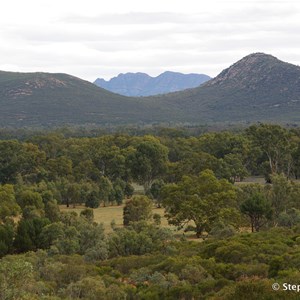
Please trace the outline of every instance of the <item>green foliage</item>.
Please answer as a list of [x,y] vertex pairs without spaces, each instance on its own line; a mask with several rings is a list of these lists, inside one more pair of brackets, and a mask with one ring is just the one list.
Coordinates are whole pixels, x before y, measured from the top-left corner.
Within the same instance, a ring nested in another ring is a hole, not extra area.
[[[264,126],[260,137],[255,128],[245,134],[225,132],[204,134],[198,137],[162,135],[156,138],[152,136],[107,135],[97,136],[99,132],[94,132],[94,138],[64,138],[62,134],[52,134],[31,138],[29,143],[11,141],[0,145],[1,151],[11,156],[0,159],[0,176],[6,184],[0,186],[0,257],[0,282],[1,286],[0,295],[6,299],[121,299],[237,299],[247,296],[258,299],[260,292],[266,298],[273,295],[270,287],[273,282],[293,282],[300,279],[297,271],[300,267],[299,205],[300,183],[292,180],[297,174],[299,131]],[[124,228],[117,222],[111,222],[112,232],[106,235],[103,225],[93,222],[92,212],[99,212],[90,208],[62,209],[69,212],[60,212],[58,203],[70,205],[84,204],[88,207],[121,204],[124,197],[133,195],[136,179],[146,187],[146,195],[134,196],[124,206]],[[285,174],[270,174],[271,170],[268,156],[264,150],[262,140],[266,129],[288,138],[278,148],[282,153],[278,157],[272,151],[272,161],[278,161],[277,171]],[[187,225],[201,235],[204,240],[195,242],[190,234],[177,233],[174,240],[171,230],[162,227],[161,210],[151,218],[153,201],[158,205],[164,204],[169,222],[179,227]],[[252,175],[262,175],[266,169],[271,183],[255,185],[235,182],[248,172]],[[18,265],[24,277],[24,283],[9,273]],[[24,265],[28,263],[32,267],[27,278]],[[284,293],[278,293],[278,299],[284,299]],[[249,223],[257,233],[251,234]],[[5,276],[12,278],[10,287]],[[289,154],[285,156],[284,146]]]
[[277,277],[280,269],[284,266],[284,262],[282,257],[278,256],[274,256],[271,260],[269,264],[268,277],[271,278]]
[[120,256],[137,255],[141,255],[146,253],[150,253],[157,250],[163,250],[167,243],[171,238],[171,233],[167,229],[159,228],[150,224],[147,225],[144,221],[132,223],[132,225],[122,229],[115,230],[109,237],[108,241],[110,252],[110,256]]
[[19,176],[23,176],[25,180],[30,182],[33,181],[38,180],[41,169],[41,166],[45,160],[45,156],[44,152],[40,151],[37,146],[30,143],[22,143],[12,140],[10,141],[0,141],[0,150],[1,154],[0,163],[0,183],[16,183]]
[[162,197],[161,193],[162,189],[165,184],[163,180],[159,179],[161,180],[155,180],[152,184],[150,190],[149,188],[149,193],[150,195],[154,200],[157,206],[157,207],[161,207]]
[[243,164],[242,158],[240,154],[230,154],[232,153],[225,155],[224,159],[221,159],[220,168],[218,171],[218,175],[223,178],[225,178],[231,182],[240,181],[242,180],[249,174],[247,170]]
[[134,191],[134,190],[133,186],[129,183],[127,181],[125,188],[124,187],[124,192],[126,197],[131,197],[133,195]]
[[289,209],[285,212],[283,212],[279,214],[278,220],[278,224],[279,226],[283,226],[291,228],[296,225],[299,224],[300,224],[300,211],[296,209]]
[[0,262],[0,299],[5,299],[9,300],[18,299],[25,299],[23,297],[30,293],[30,283],[33,282],[33,268],[32,264],[28,262],[21,258],[15,257],[11,257],[8,259],[2,259]]
[[100,171],[95,165],[92,160],[86,160],[84,161],[80,161],[78,165],[75,167],[74,168],[73,173],[77,181],[84,180],[88,180],[97,181],[100,179],[101,175]]
[[154,213],[152,217],[154,222],[154,224],[159,225],[157,226],[161,225],[161,215],[160,215],[156,213]]
[[[295,266],[299,261],[298,252],[294,240],[297,235],[292,229],[275,229],[254,234],[242,234],[224,239],[208,239],[202,243],[171,241],[170,232],[144,222],[136,223],[133,226],[117,230],[108,236],[107,247],[101,229],[83,221],[77,225],[77,232],[81,232],[79,244],[84,256],[76,255],[56,255],[51,248],[48,253],[44,251],[31,252],[24,255],[7,256],[0,261],[0,295],[5,299],[79,299],[83,296],[87,299],[122,299],[126,298],[163,299],[262,299],[297,299],[297,293],[284,291],[272,291],[272,283],[297,282],[299,275]],[[65,225],[61,223],[56,229],[48,230],[54,223],[46,226],[42,229],[49,232],[62,232]],[[166,251],[171,244],[175,248],[175,252]]]
[[98,277],[86,277],[82,279],[69,285],[68,286],[64,292],[64,295],[70,299],[79,299],[81,298],[95,300],[100,299],[104,299],[106,294],[105,292],[106,290],[105,285],[101,277],[97,278]]
[[229,243],[217,248],[215,252],[215,256],[217,260],[222,261],[228,263],[234,263],[243,262],[243,258],[248,256],[249,255],[251,250],[249,246],[248,246],[243,243],[232,241],[233,242]]
[[285,175],[281,174],[275,174],[270,177],[270,178],[272,182],[272,188],[269,196],[271,200],[274,211],[275,222],[277,222],[280,212],[285,211],[288,209],[290,200],[290,196],[292,188],[292,186],[288,179],[287,179]]
[[80,216],[84,217],[85,218],[90,222],[93,222],[94,218],[94,214],[93,209],[89,208],[84,209],[82,212],[81,210]]
[[64,228],[65,230],[64,224],[63,224],[60,222],[56,222],[47,225],[44,227],[43,227],[39,238],[40,238],[41,247],[44,249],[48,249],[58,241],[58,240],[63,238],[64,236]]
[[136,151],[129,156],[128,161],[129,166],[133,179],[144,186],[146,192],[148,191],[154,179],[158,178],[166,171],[167,165],[167,159],[168,149],[157,140],[153,137],[149,138],[149,139],[137,145]]
[[14,246],[18,253],[19,252],[24,252],[33,250],[37,250],[41,246],[40,235],[42,231],[43,227],[44,227],[50,223],[48,219],[44,218],[34,218],[30,219],[22,219],[19,223],[17,229],[16,236],[14,242]]
[[0,168],[0,183],[7,183],[15,181],[15,180],[20,168],[21,160],[20,156],[21,156],[22,147],[21,143],[20,143],[16,141],[1,141],[0,144],[1,155]]
[[123,203],[124,195],[124,191],[123,193],[124,189],[119,185],[115,185],[113,192],[114,194],[114,198],[117,203],[117,205],[121,205]]
[[226,238],[232,236],[237,233],[236,228],[235,228],[231,225],[225,225],[225,224],[221,222],[216,224],[215,224],[209,233],[212,236],[216,238]]
[[211,170],[207,170],[200,173],[201,174],[197,177],[184,176],[181,181],[177,184],[166,185],[163,191],[163,204],[166,208],[168,218],[170,223],[181,226],[192,220],[196,226],[195,230],[199,238],[204,230],[210,231],[214,223],[218,222],[221,218],[223,209],[229,207],[236,207],[236,193],[234,188],[227,180],[218,180]]
[[100,201],[98,193],[95,191],[91,191],[93,192],[90,192],[87,196],[85,203],[86,206],[91,208],[95,208],[99,207]]
[[50,200],[46,203],[45,208],[45,217],[49,219],[51,222],[55,222],[59,221],[60,217],[60,214],[59,207],[56,200]]
[[131,222],[135,222],[143,220],[149,220],[151,216],[153,203],[152,202],[148,197],[140,195],[141,196],[135,196],[131,199],[127,200],[123,209],[123,225],[128,226]]
[[7,254],[12,252],[13,248],[14,233],[14,229],[12,225],[10,224],[0,224],[0,258]]
[[5,184],[7,185],[0,186],[0,221],[4,221],[5,219],[13,216],[17,216],[21,209],[20,208],[16,201],[15,196],[13,185],[11,185]]
[[247,133],[254,145],[258,146],[261,150],[267,157],[270,169],[272,174],[278,174],[282,172],[289,177],[291,170],[291,161],[292,157],[291,155],[294,146],[291,139],[291,134],[284,128],[278,125],[264,124],[254,125],[247,129]]
[[81,203],[83,202],[82,195],[83,190],[83,186],[82,184],[66,180],[67,181],[63,180],[60,182],[61,195],[62,199],[62,203],[66,204],[68,208],[69,207],[71,203],[74,209],[75,208],[77,203]]
[[36,192],[29,190],[23,190],[25,191],[21,191],[17,196],[17,201],[21,208],[23,209],[27,206],[32,206],[36,208],[37,209],[43,209],[44,207],[43,199],[42,199],[41,195],[37,192]]
[[257,231],[265,224],[266,220],[270,219],[272,214],[272,211],[270,203],[267,200],[262,193],[254,192],[250,195],[249,195],[241,205],[241,212],[246,215],[250,218],[252,232]]
[[284,299],[282,300],[289,299],[297,299],[297,296],[295,294],[291,294],[285,291],[276,291],[272,290],[272,285],[274,282],[265,279],[263,280],[259,278],[252,278],[246,279],[241,281],[232,287],[227,289],[225,293],[223,290],[220,294],[219,292],[220,297],[216,297],[215,299],[235,300],[246,299],[252,300],[261,299]]
[[47,165],[46,166],[49,171],[50,175],[50,179],[54,180],[60,177],[65,177],[71,174],[72,172],[72,162],[68,157],[62,156],[58,156],[60,157],[50,159],[47,161]]
[[99,183],[99,196],[105,207],[108,204],[110,197],[113,191],[113,187],[111,182],[107,177],[103,176],[102,176]]

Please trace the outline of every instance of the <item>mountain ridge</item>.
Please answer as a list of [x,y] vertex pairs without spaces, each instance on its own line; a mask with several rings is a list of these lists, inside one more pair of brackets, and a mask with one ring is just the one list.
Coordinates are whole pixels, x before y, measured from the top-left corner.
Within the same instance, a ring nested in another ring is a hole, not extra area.
[[120,73],[118,76],[114,77],[107,81],[101,78],[96,79],[94,83],[98,86],[108,90],[112,92],[127,96],[148,96],[161,94],[165,94],[171,92],[178,91],[199,86],[211,78],[207,75],[203,74],[199,74],[193,73],[185,74],[178,72],[166,71],[156,76],[151,76],[145,73],[140,72],[134,73],[130,72],[126,73]]
[[105,126],[129,124],[139,125],[164,123],[169,124],[179,123],[186,124],[240,123],[267,122],[300,123],[300,67],[279,60],[273,56],[261,53],[254,53],[243,58],[224,70],[216,77],[196,88],[187,89],[183,91],[148,97],[128,97],[112,93],[89,82],[67,74],[0,72],[0,127],[21,127],[25,126],[38,127],[47,127],[71,125],[88,125]]

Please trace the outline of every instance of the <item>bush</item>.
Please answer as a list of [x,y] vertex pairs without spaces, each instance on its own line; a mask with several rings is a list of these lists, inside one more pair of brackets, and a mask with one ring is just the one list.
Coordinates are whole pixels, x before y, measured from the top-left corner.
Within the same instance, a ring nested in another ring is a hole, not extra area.
[[153,220],[155,224],[159,226],[160,224],[161,226],[161,215],[158,214],[158,213],[154,213],[156,214],[153,214]]
[[92,192],[88,194],[86,200],[85,205],[86,207],[95,208],[99,207],[100,201],[99,197],[97,193],[98,192],[93,191]]
[[86,218],[89,222],[93,222],[94,218],[94,214],[93,209],[89,208],[87,208],[85,209],[80,212],[80,216]]
[[135,196],[131,199],[127,201],[124,207],[123,212],[123,222],[124,226],[128,226],[130,222],[135,222],[143,220],[149,220],[151,216],[152,212],[152,202],[148,197],[140,195],[141,196]]

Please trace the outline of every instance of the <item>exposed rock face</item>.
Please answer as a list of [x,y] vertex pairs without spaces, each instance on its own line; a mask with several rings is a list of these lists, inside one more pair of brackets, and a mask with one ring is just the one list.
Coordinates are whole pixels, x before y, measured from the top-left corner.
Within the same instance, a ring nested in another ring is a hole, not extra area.
[[282,62],[273,56],[262,53],[254,53],[243,58],[228,68],[224,70],[215,78],[204,84],[205,86],[224,85],[232,84],[239,88],[257,88],[257,85],[274,84],[279,83],[281,86],[285,81],[287,85],[291,84],[290,80],[292,79],[295,84],[300,82],[299,74],[300,68],[294,65]]

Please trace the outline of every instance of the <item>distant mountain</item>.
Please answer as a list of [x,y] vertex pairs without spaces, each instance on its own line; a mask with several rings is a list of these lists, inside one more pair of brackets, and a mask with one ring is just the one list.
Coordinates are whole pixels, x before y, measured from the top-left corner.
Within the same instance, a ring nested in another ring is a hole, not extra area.
[[181,73],[167,71],[156,77],[152,77],[147,74],[143,73],[133,73],[119,74],[118,76],[111,79],[109,81],[99,78],[93,83],[100,87],[101,87],[115,93],[128,96],[145,96],[163,94],[187,89],[196,87],[209,80],[210,78],[209,76],[202,74],[183,74]]
[[128,124],[171,123],[177,122],[186,123],[208,124],[229,122],[234,123],[248,123],[260,121],[291,123],[300,123],[300,67],[279,60],[273,56],[261,53],[255,53],[245,57],[220,73],[217,77],[208,81],[196,88],[187,89],[183,91],[148,97],[127,97],[112,93],[91,83],[66,74],[0,72],[0,126],[21,127],[27,126],[36,127],[50,127],[66,125],[83,125],[92,124],[104,126]]

